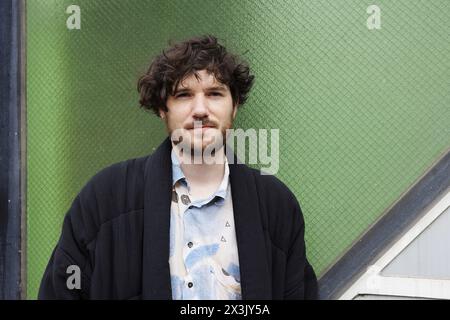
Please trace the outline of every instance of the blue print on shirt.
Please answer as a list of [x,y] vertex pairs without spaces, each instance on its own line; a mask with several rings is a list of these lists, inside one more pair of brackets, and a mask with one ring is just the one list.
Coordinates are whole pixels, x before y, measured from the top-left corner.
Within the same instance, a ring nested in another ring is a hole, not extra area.
[[191,268],[199,261],[209,256],[214,256],[217,252],[219,248],[219,244],[214,244],[210,245],[205,245],[193,250],[190,254],[186,257],[185,264],[187,268]]
[[175,247],[175,234],[178,230],[177,231],[175,227],[176,225],[176,220],[173,214],[171,214],[171,218],[170,223],[171,227],[170,228],[170,239],[172,239],[169,244],[169,257],[172,257],[174,253]]
[[182,279],[180,279],[180,277],[172,275],[171,278],[172,293],[172,297],[173,299],[177,299],[177,297],[181,297],[182,295],[182,287],[184,283]]
[[194,283],[202,284],[201,290],[196,290],[194,297],[190,297],[193,299],[208,300],[215,296],[215,292],[213,290],[213,286],[205,284],[211,284],[211,279],[212,275],[209,266],[205,265],[201,265],[195,268],[195,272],[192,273],[192,278]]
[[240,282],[240,271],[239,266],[233,263],[230,263],[228,267],[225,271],[229,274],[234,277],[234,279],[238,282]]

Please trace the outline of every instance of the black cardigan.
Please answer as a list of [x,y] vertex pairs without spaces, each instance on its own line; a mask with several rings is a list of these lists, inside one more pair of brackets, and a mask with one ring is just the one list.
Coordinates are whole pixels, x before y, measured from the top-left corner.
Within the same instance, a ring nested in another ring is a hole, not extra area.
[[[168,137],[154,153],[148,156],[115,164],[101,171],[92,178],[76,197],[64,219],[62,233],[45,271],[38,295],[39,299],[171,299],[171,288],[169,264],[169,234],[172,172],[171,167],[171,143]],[[293,193],[275,177],[270,175],[261,175],[259,171],[237,162],[230,164],[230,178],[241,278],[242,299],[314,299],[318,297],[316,276],[306,257],[304,237],[304,221],[300,207]],[[81,271],[81,288],[69,290],[66,283],[71,273],[66,272],[69,265],[77,265]]]

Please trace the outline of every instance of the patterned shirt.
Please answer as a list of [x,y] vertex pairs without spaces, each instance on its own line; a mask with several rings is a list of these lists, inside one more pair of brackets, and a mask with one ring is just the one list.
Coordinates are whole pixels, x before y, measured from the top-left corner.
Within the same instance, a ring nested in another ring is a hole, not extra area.
[[189,186],[180,166],[179,159],[172,148],[172,160],[173,186],[171,208],[170,233],[170,256],[169,260],[171,277],[172,295],[173,300],[215,299],[220,300],[241,300],[240,274],[231,192],[231,187],[229,181],[229,171],[227,159],[225,161],[225,170],[223,179],[217,190],[207,198],[201,199],[193,199],[189,191]]

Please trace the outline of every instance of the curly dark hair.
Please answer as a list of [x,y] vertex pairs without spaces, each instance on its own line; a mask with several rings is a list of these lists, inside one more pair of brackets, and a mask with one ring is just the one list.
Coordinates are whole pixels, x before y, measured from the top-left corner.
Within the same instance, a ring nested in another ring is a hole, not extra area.
[[236,55],[227,52],[226,48],[218,43],[218,39],[211,35],[196,37],[175,44],[154,58],[147,72],[139,78],[137,88],[140,95],[139,104],[145,109],[152,110],[159,117],[159,109],[167,110],[166,102],[168,97],[174,94],[174,90],[177,88],[179,83],[189,76],[193,74],[198,78],[198,71],[205,70],[209,73],[213,74],[216,80],[229,87],[233,101],[233,105],[243,105],[247,99],[250,90],[254,81],[254,75],[250,75],[250,70],[248,64]]

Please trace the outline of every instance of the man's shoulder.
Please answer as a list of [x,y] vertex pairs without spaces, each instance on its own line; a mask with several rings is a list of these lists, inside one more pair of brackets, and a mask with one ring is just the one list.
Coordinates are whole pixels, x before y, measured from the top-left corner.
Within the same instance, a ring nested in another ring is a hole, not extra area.
[[92,191],[99,191],[103,193],[107,190],[111,192],[115,189],[120,189],[125,187],[130,183],[134,183],[142,179],[145,171],[145,165],[150,156],[149,155],[138,158],[132,158],[111,164],[101,169],[88,180],[84,189],[95,189]]
[[97,227],[123,214],[143,208],[144,191],[144,175],[146,163],[150,156],[143,157],[129,159],[112,164],[100,170],[90,178],[81,190],[77,197],[81,204],[83,209],[83,214],[93,218]]
[[263,227],[268,233],[271,241],[275,247],[287,253],[291,245],[293,240],[296,236],[304,227],[304,219],[300,205],[295,195],[286,184],[274,175],[262,174],[260,170],[248,167],[246,170],[249,174],[249,178],[255,187],[259,212]]
[[143,183],[144,179],[147,175],[146,170],[151,167],[150,163],[156,161],[156,163],[161,162],[161,156],[169,151],[170,141],[167,139],[162,143],[149,154],[140,157],[132,158],[111,164],[97,172],[88,182],[88,184],[98,185],[100,188],[107,187],[116,188],[127,187],[131,183],[133,184],[137,182]]

